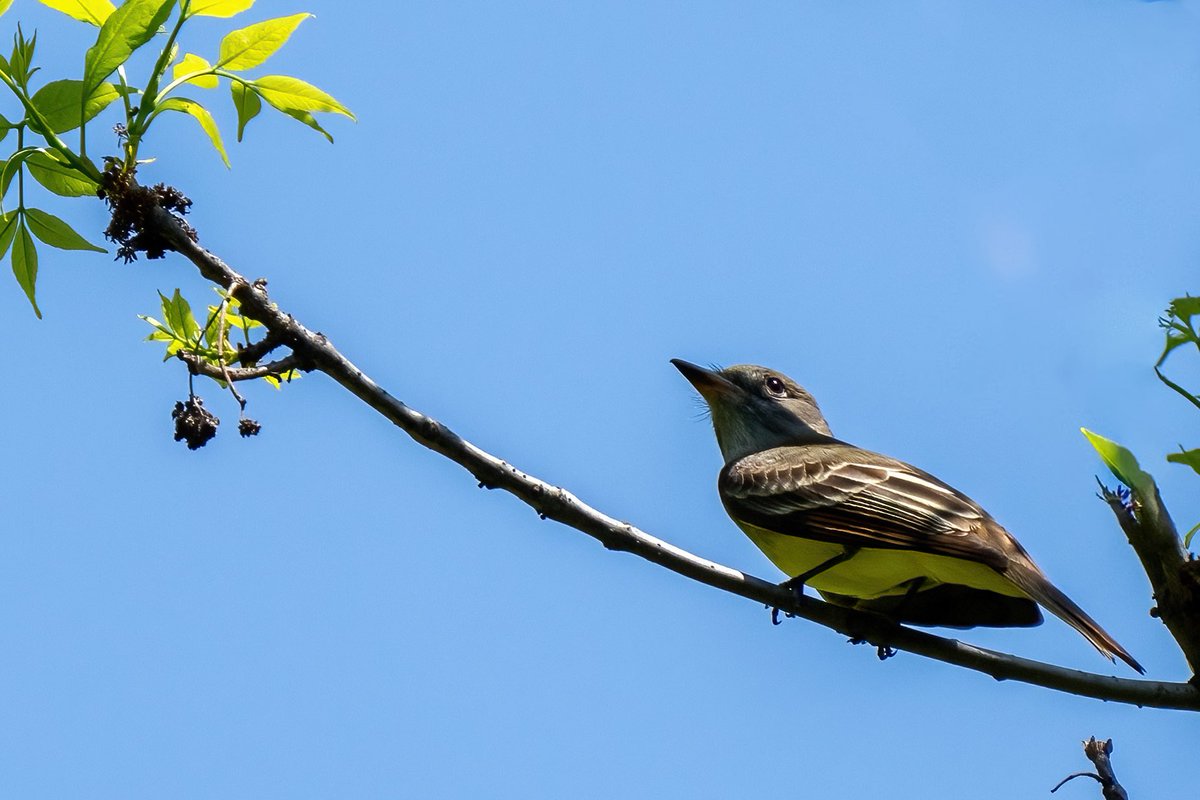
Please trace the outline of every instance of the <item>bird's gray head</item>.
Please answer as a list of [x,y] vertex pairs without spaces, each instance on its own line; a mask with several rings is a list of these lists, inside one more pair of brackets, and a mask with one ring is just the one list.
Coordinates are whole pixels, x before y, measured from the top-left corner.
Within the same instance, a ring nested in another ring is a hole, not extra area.
[[785,375],[760,366],[739,365],[719,370],[710,370],[679,359],[671,359],[673,363],[701,395],[709,407],[719,446],[727,463],[754,452],[786,445],[831,441],[833,436],[814,399],[807,391]]

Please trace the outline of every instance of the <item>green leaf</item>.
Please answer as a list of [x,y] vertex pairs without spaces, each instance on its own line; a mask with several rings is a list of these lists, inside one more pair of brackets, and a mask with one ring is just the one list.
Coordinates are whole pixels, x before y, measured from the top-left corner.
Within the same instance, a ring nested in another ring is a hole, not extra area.
[[[171,303],[171,299],[164,295],[159,290],[160,301],[160,305],[163,317],[167,329],[174,333],[176,332],[176,327],[177,321],[173,320],[174,308]],[[178,295],[178,288],[174,291]]]
[[[238,313],[237,309],[239,304],[231,297],[226,305],[225,323],[230,330],[236,329],[248,332],[250,330],[257,327],[262,327],[262,323],[256,320],[253,320]],[[215,314],[219,306],[209,305],[208,310],[210,315]]]
[[67,250],[83,250],[103,253],[108,252],[104,248],[91,244],[65,222],[59,218],[47,212],[33,208],[25,209],[26,222],[31,232],[44,243],[57,248]]
[[86,53],[83,82],[86,94],[90,95],[92,89],[99,86],[115,69],[126,61],[135,51],[153,38],[172,11],[174,0],[127,0],[107,18],[101,27],[96,42]]
[[210,112],[197,102],[185,98],[171,97],[161,103],[154,115],[164,111],[175,111],[188,114],[194,118],[209,137],[211,142],[221,157],[226,167],[230,167],[230,163],[215,121]]
[[1186,323],[1190,321],[1191,317],[1200,314],[1200,297],[1185,296],[1185,297],[1175,299],[1170,302],[1168,311],[1170,315],[1182,320]]
[[71,197],[96,196],[99,188],[96,183],[73,167],[59,161],[51,154],[44,152],[35,152],[26,159],[26,165],[30,173],[43,187],[60,196]]
[[164,319],[166,324],[175,335],[182,340],[189,343],[195,343],[199,328],[193,315],[189,304],[176,287],[171,298],[167,298],[159,291]]
[[36,47],[37,32],[31,37],[26,40],[18,24],[18,30],[14,38],[14,44],[8,62],[9,67],[8,72],[10,77],[22,88],[26,88],[30,78],[39,68],[30,68]]
[[34,153],[42,152],[39,148],[27,147],[14,152],[0,168],[0,198],[5,197],[13,179],[18,173],[21,165]]
[[1160,368],[1173,350],[1180,346],[1198,341],[1189,331],[1181,331],[1173,325],[1168,330],[1166,334],[1166,340],[1164,348],[1155,366]]
[[205,16],[227,18],[249,9],[253,4],[255,0],[192,0],[189,7],[188,16]]
[[294,110],[284,110],[281,112],[295,119],[312,128],[320,133],[332,144],[334,140],[331,134],[326,131],[309,112]]
[[16,41],[14,41],[14,45],[6,64],[6,72],[10,74],[19,83],[21,83],[24,71],[27,65],[19,39],[20,33]]
[[171,342],[175,341],[174,337],[167,333],[160,331],[153,331],[146,337],[145,341],[156,341]]
[[[173,79],[177,80],[189,74],[206,72],[212,70],[212,65],[205,59],[189,52],[173,68]],[[215,88],[219,85],[217,75],[208,74],[193,78],[185,82],[204,88]]]
[[292,369],[282,374],[277,378],[272,375],[267,375],[263,376],[263,380],[278,390],[282,390],[282,385],[300,379],[303,373],[296,369]]
[[1152,500],[1156,495],[1156,487],[1152,476],[1142,470],[1133,454],[1126,448],[1085,428],[1080,429],[1117,479],[1134,490],[1143,501]]
[[1200,475],[1200,449],[1184,450],[1181,446],[1181,452],[1168,454],[1166,458],[1168,462],[1182,464],[1190,467]]
[[300,23],[313,15],[306,13],[300,13],[295,15],[267,20],[229,33],[221,41],[216,66],[233,71],[245,70],[261,65],[285,43]]
[[1185,296],[1171,301],[1167,310],[1166,317],[1159,320],[1161,326],[1166,329],[1166,340],[1164,348],[1155,366],[1160,368],[1173,350],[1182,345],[1194,344],[1200,347],[1200,340],[1192,323],[1192,317],[1200,313],[1200,298]]
[[252,82],[261,97],[278,110],[285,111],[325,112],[338,113],[355,120],[354,115],[344,106],[325,92],[301,80],[287,76],[269,75]]
[[[221,333],[221,326],[219,321],[216,316],[215,312],[210,306],[210,311],[205,323],[203,330],[205,340],[209,347],[215,350],[217,348],[218,338]],[[228,340],[228,328],[226,327],[226,337],[224,343],[224,351],[227,358],[232,348]]]
[[88,96],[86,104],[83,100],[83,82],[76,80],[58,80],[47,84],[37,91],[30,100],[46,120],[51,130],[56,133],[63,133],[79,127],[81,120],[81,106],[83,122],[91,120],[110,104],[121,96],[121,90],[111,83],[103,82]]
[[163,359],[164,362],[171,359],[174,355],[185,347],[184,343],[178,340],[174,340],[168,344]]
[[151,317],[144,315],[137,315],[144,321],[156,328],[146,337],[145,341],[160,341],[168,343],[163,360],[164,362],[173,357],[175,353],[189,346],[189,342],[180,338],[166,325]]
[[1190,548],[1192,540],[1195,535],[1200,529],[1200,523],[1191,528],[1185,536],[1183,541],[1185,548]]
[[7,253],[14,239],[18,225],[20,212],[17,210],[13,210],[0,215],[0,258],[3,258]]
[[25,292],[37,317],[42,318],[35,296],[35,288],[38,269],[38,259],[34,241],[24,224],[18,224],[12,250],[12,269],[19,284]]
[[237,134],[237,141],[242,142],[244,130],[249,121],[260,113],[262,106],[261,100],[255,91],[246,87],[243,83],[236,81],[231,81],[230,85],[233,101],[237,114],[238,123]]
[[43,5],[63,13],[77,20],[100,27],[115,10],[114,5],[108,0],[39,0]]
[[147,340],[167,340],[175,338],[172,332],[165,325],[154,318],[147,315],[138,315],[138,317],[152,326],[156,329],[147,338]]

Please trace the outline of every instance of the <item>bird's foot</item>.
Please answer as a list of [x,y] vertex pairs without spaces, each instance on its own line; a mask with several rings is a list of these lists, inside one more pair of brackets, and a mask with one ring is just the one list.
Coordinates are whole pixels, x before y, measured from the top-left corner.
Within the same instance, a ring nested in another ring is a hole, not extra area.
[[[788,592],[798,599],[803,599],[804,595],[805,581],[811,576],[807,573],[802,575],[791,578],[778,584],[779,588]],[[781,613],[788,618],[794,618],[795,614],[786,611],[782,611],[779,607],[773,607],[769,606],[772,612],[771,616],[773,625],[777,625],[781,624],[780,615]]]
[[766,606],[771,609],[771,620],[773,625],[777,625],[781,624],[780,614],[790,619],[795,617],[796,615],[790,612],[782,611],[777,607]]
[[[876,645],[878,660],[885,661],[895,656],[899,653],[896,649],[886,645]],[[870,644],[866,638],[853,637],[847,640],[852,645]]]

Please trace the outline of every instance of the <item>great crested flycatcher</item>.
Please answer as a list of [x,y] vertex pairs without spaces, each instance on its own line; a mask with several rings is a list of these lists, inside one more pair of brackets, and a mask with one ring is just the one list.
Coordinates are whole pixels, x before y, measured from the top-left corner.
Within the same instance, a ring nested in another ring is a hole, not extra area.
[[779,569],[791,576],[790,587],[813,586],[827,601],[883,614],[903,623],[964,628],[979,626],[1034,626],[1042,621],[1039,604],[1077,630],[1107,658],[1119,657],[1140,673],[1145,672],[1129,653],[1048,579],[1017,540],[974,501],[933,476],[898,460],[853,446],[834,438],[813,397],[788,377],[760,366],[742,365],[714,371],[674,358],[672,362],[706,400],[725,464],[717,482],[721,498],[731,518]]

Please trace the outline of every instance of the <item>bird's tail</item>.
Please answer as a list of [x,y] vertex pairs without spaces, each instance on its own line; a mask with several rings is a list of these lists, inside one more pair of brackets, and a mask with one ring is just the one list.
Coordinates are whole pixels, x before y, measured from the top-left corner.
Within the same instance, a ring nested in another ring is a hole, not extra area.
[[1033,564],[1025,565],[1018,561],[1010,563],[1005,575],[1033,600],[1074,628],[1104,655],[1111,660],[1116,656],[1141,674],[1145,673],[1144,669],[1121,645],[1084,611],[1060,590]]

